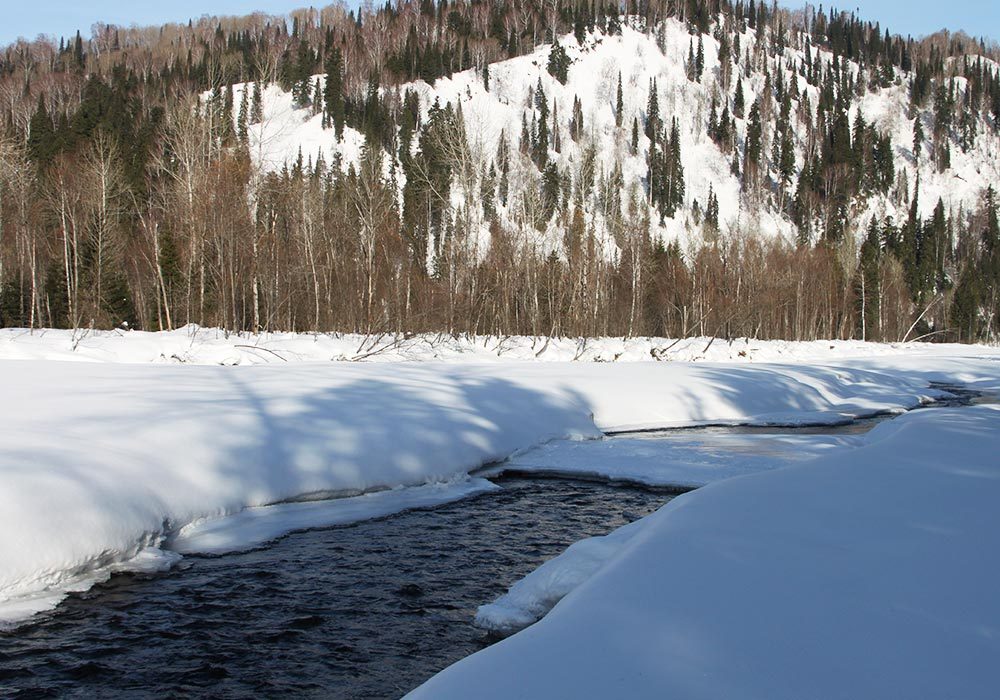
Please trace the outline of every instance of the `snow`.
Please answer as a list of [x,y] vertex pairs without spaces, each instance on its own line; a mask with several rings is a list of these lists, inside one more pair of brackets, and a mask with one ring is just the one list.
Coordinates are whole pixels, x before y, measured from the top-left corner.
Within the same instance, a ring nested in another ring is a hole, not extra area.
[[369,493],[354,497],[306,502],[295,502],[248,508],[230,517],[202,519],[185,526],[168,542],[172,550],[182,554],[222,554],[255,548],[291,532],[329,527],[385,517],[408,510],[427,508],[495,490],[500,488],[485,479],[463,479],[453,483],[437,483],[419,487],[399,488]]
[[494,471],[596,478],[677,489],[697,488],[712,482],[761,471],[783,467],[856,445],[861,438],[856,435],[728,434],[682,430],[675,433],[638,438],[612,438],[582,442],[554,441],[520,454],[498,466]]
[[549,338],[518,336],[451,336],[440,334],[366,337],[362,335],[338,333],[236,333],[191,325],[172,331],[157,332],[113,330],[0,329],[0,359],[47,360],[90,362],[226,365],[282,364],[286,363],[346,361],[383,362],[444,360],[451,362],[541,361],[644,362],[655,360],[670,362],[708,361],[746,363],[839,361],[849,357],[942,355],[961,356],[988,356],[997,352],[991,347],[952,344],[902,343],[885,344],[856,341],[763,341],[741,337],[730,341],[700,337],[681,339],[651,338]]
[[[407,696],[413,698],[608,697],[651,698],[955,697],[992,699],[1000,682],[1000,602],[995,593],[1000,580],[1000,463],[1000,407],[978,407],[914,412],[875,427],[858,448],[794,466],[721,481],[675,499],[655,513],[601,540],[571,547],[564,562],[553,560],[514,587],[508,596],[480,615],[511,619],[504,606],[522,612],[521,623],[571,589],[541,622],[452,666]],[[563,569],[570,583],[556,586]]]
[[[217,528],[220,540],[263,542],[291,529],[341,521],[353,503],[254,510],[234,520],[207,520],[294,500],[342,498],[382,491],[356,503],[358,519],[410,507],[419,494],[474,487],[477,482],[463,482],[469,473],[554,440],[600,438],[603,432],[710,424],[830,424],[877,413],[906,411],[945,393],[929,387],[930,382],[960,382],[995,391],[1000,355],[995,349],[957,346],[877,346],[866,344],[717,343],[720,358],[732,353],[738,363],[654,361],[650,350],[672,344],[653,339],[578,342],[515,339],[466,339],[437,344],[425,337],[387,350],[385,359],[450,357],[449,362],[329,362],[336,347],[358,349],[357,338],[289,334],[251,338],[189,328],[162,334],[127,332],[77,336],[59,331],[0,333],[0,359],[0,373],[5,400],[0,410],[0,562],[0,618],[9,620],[52,604],[68,591],[78,590],[119,568],[171,561],[170,542],[187,526],[193,549],[214,547],[208,536]],[[617,362],[525,361],[544,347],[546,359],[631,359]],[[700,343],[674,345],[669,352],[704,354]],[[785,363],[761,363],[763,357],[782,357]],[[36,358],[75,358],[77,363]],[[385,491],[401,487],[426,491]]]
[[111,559],[107,564],[98,560],[88,567],[61,577],[54,577],[46,587],[7,599],[0,598],[0,632],[16,626],[35,615],[52,610],[69,594],[83,592],[95,585],[107,581],[112,575],[123,572],[152,574],[167,571],[182,559],[180,554],[150,546],[138,550],[130,559]]

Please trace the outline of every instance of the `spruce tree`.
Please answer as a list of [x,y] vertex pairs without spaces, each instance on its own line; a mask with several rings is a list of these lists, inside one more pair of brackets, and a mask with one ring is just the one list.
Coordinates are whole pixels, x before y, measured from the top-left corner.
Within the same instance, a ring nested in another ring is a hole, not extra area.
[[561,84],[566,84],[568,77],[568,69],[570,64],[570,60],[564,48],[555,40],[550,51],[547,67],[547,71]]
[[623,103],[623,92],[621,72],[619,70],[618,78],[615,113],[615,121],[616,127],[620,128],[622,126],[624,106]]
[[549,134],[549,114],[548,103],[540,79],[539,79],[535,94],[536,106],[538,110],[538,119],[532,151],[533,159],[540,170],[544,170],[548,160],[548,152],[550,143]]
[[237,136],[240,144],[244,146],[248,144],[248,129],[249,109],[248,90],[245,84],[241,90],[241,97],[240,106],[237,119]]
[[697,52],[695,58],[695,79],[697,82],[701,82],[704,70],[704,48],[702,35],[700,33],[698,39]]
[[259,124],[263,122],[263,106],[262,101],[261,86],[259,82],[255,81],[253,86],[250,123],[255,124]]
[[498,186],[498,192],[500,201],[503,206],[507,206],[509,187],[509,148],[505,133],[501,131],[497,152],[496,161],[499,168],[500,176]]
[[339,48],[334,48],[326,59],[326,80],[324,102],[327,123],[334,127],[338,141],[342,139],[345,122],[345,104],[343,92],[343,60],[342,53]]
[[650,82],[645,129],[645,134],[650,141],[653,141],[661,128],[661,121],[659,111],[657,84],[654,77]]
[[40,94],[36,110],[29,123],[29,132],[27,145],[29,157],[37,164],[41,166],[47,165],[55,155],[56,147],[54,128],[42,95]]
[[744,163],[744,182],[748,184],[754,184],[760,169],[762,152],[762,138],[763,132],[758,103],[755,101],[751,108],[748,119]]
[[541,224],[543,226],[549,222],[559,206],[562,186],[561,179],[555,163],[549,163],[544,169],[542,177],[542,201],[543,211]]

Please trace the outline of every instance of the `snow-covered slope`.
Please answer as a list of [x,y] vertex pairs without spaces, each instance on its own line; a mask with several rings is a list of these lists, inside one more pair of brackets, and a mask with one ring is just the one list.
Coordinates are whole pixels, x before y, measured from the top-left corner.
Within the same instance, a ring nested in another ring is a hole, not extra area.
[[[543,44],[530,54],[491,65],[488,90],[479,71],[469,70],[429,84],[418,82],[391,88],[401,95],[410,88],[420,95],[423,117],[435,101],[461,108],[471,149],[483,176],[494,158],[503,132],[514,155],[512,182],[533,183],[540,177],[534,165],[516,151],[524,117],[531,122],[531,93],[540,83],[552,110],[558,110],[561,151],[550,150],[549,158],[571,173],[578,173],[587,149],[594,148],[600,175],[609,176],[617,164],[623,169],[622,202],[634,194],[640,206],[645,206],[644,182],[649,141],[642,132],[652,80],[656,82],[662,120],[678,119],[686,187],[685,206],[660,226],[650,208],[653,231],[664,239],[696,244],[703,239],[702,229],[691,213],[695,200],[704,212],[711,188],[719,200],[719,219],[722,232],[764,234],[794,240],[797,229],[772,201],[750,202],[741,191],[741,180],[730,172],[731,159],[707,135],[710,108],[714,97],[722,108],[741,78],[747,109],[765,88],[765,72],[760,61],[747,71],[745,57],[734,68],[728,92],[722,89],[718,42],[710,35],[703,36],[705,73],[700,81],[688,80],[685,65],[692,36],[683,23],[671,18],[647,32],[625,23],[620,36],[591,33],[580,46],[571,34],[559,39],[572,61],[565,86],[546,71],[551,46]],[[905,181],[908,196],[914,193],[919,170],[921,216],[929,217],[940,197],[950,213],[970,212],[979,204],[985,187],[1000,182],[1000,138],[993,129],[980,124],[978,139],[968,154],[953,143],[951,168],[939,174],[926,154],[918,163],[913,154],[914,118],[923,120],[928,135],[933,121],[931,106],[910,118],[908,92],[912,76],[897,72],[897,84],[867,92],[850,108],[851,124],[858,110],[884,134],[891,134],[897,181]],[[250,128],[251,150],[262,167],[274,170],[302,155],[314,163],[320,154],[328,165],[339,155],[345,166],[357,162],[363,138],[349,127],[339,143],[333,130],[322,128],[322,116],[309,109],[295,110],[292,95],[271,84],[264,91],[264,121]],[[858,201],[849,220],[861,230],[873,214],[903,221],[908,205],[899,192]],[[618,249],[593,202],[587,202],[587,220],[610,256]],[[787,46],[781,56],[781,69],[769,64],[772,81],[778,69],[790,85],[794,76],[789,67],[803,65],[805,50]],[[519,216],[523,203],[515,197],[499,213],[507,225],[533,236]],[[584,137],[574,142],[568,125],[575,97],[583,103]],[[794,123],[798,172],[803,167],[807,145],[801,122]],[[751,28],[739,35],[745,56],[757,56],[757,34]],[[799,79],[797,86],[815,114],[820,89]],[[623,84],[624,116],[621,128],[616,126],[615,107],[619,72]],[[632,117],[639,117],[640,131],[638,152],[630,153]],[[812,55],[829,67],[834,58],[831,53],[813,48]],[[551,231],[539,240],[558,250],[562,240]],[[747,119],[736,119],[738,144],[746,138]],[[803,100],[792,100],[793,120]],[[857,75],[861,69],[851,62],[845,69]],[[237,102],[246,85],[235,86]],[[489,237],[485,226],[480,226],[481,237]],[[770,137],[770,126],[765,123],[765,139]]]

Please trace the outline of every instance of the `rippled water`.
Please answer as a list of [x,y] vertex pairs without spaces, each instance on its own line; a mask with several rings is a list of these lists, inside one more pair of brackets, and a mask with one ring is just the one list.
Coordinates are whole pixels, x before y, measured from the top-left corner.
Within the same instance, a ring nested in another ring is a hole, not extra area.
[[634,488],[579,482],[500,479],[503,490],[426,511],[416,511],[356,525],[294,534],[258,551],[217,557],[189,557],[171,572],[149,577],[123,575],[63,603],[57,612],[28,627],[0,636],[0,697],[42,697],[272,697],[397,698],[439,670],[490,643],[471,623],[476,607],[503,593],[511,584],[579,539],[602,534],[652,512],[671,498],[668,494]]

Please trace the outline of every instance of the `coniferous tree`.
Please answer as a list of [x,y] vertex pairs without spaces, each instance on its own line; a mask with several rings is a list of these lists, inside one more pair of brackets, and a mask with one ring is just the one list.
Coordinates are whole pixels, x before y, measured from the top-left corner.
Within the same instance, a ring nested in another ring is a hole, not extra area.
[[561,84],[566,84],[568,77],[568,72],[570,60],[564,48],[555,39],[550,50],[547,67],[547,71]]
[[701,34],[699,34],[697,48],[697,52],[695,58],[695,69],[694,74],[696,82],[701,82],[704,71],[704,51],[703,38]]
[[41,166],[49,165],[56,152],[56,144],[53,124],[44,101],[40,95],[37,107],[30,121],[28,141],[28,154],[35,163]]
[[616,127],[621,128],[623,120],[624,105],[623,104],[623,94],[621,73],[619,70],[617,87],[615,113],[615,121]]
[[755,101],[750,110],[747,125],[747,132],[744,153],[744,163],[743,167],[744,185],[749,186],[756,184],[762,164],[761,159],[763,145],[762,141],[763,131],[758,103]]
[[256,80],[253,85],[253,90],[252,95],[250,123],[255,124],[259,124],[263,122],[263,103],[260,83]]
[[539,223],[543,225],[549,222],[559,206],[560,202],[560,196],[562,185],[558,169],[555,163],[550,163],[545,166],[542,177],[542,221]]
[[650,82],[645,125],[645,134],[651,142],[655,139],[662,126],[659,110],[659,104],[657,86],[655,77]]
[[240,144],[246,146],[249,140],[248,133],[249,105],[247,86],[245,84],[241,90],[241,95],[240,106],[237,119],[237,137]]
[[548,153],[550,144],[549,129],[549,112],[547,99],[539,79],[535,94],[535,103],[539,114],[533,136],[532,153],[534,161],[539,170],[544,170],[548,161]]
[[343,89],[343,57],[339,48],[334,48],[330,53],[326,62],[326,78],[324,102],[326,122],[328,126],[333,125],[338,141],[342,139],[345,122],[345,105]]
[[508,202],[509,186],[509,148],[506,136],[501,130],[497,151],[496,160],[500,174],[498,186],[498,193],[501,204],[506,207]]

